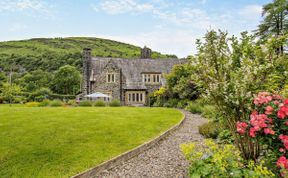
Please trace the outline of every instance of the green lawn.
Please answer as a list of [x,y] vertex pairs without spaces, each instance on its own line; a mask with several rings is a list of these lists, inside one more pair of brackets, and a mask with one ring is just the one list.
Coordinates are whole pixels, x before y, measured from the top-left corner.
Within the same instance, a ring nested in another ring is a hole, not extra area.
[[46,108],[36,107],[32,108],[26,107],[12,106],[12,107],[0,105],[0,177],[19,177],[23,178],[42,177],[66,177],[71,176],[112,158],[145,142],[165,131],[180,121],[182,117],[181,113],[175,109],[155,108],[139,108],[127,107],[111,108],[107,107],[101,108],[92,107],[88,108],[83,107],[69,108],[60,107],[58,108]]

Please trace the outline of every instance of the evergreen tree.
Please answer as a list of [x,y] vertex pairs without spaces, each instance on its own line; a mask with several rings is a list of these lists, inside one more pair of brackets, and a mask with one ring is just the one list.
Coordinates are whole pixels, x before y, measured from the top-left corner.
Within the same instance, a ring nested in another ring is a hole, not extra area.
[[[260,41],[265,42],[266,41],[272,36],[277,38],[282,36],[288,34],[288,1],[286,0],[273,0],[273,2],[265,5],[263,7],[263,11],[262,15],[264,18],[263,22],[259,25],[257,30],[256,32],[256,36],[260,37]],[[281,46],[276,49],[278,54],[283,54],[284,50],[284,48],[282,44]]]

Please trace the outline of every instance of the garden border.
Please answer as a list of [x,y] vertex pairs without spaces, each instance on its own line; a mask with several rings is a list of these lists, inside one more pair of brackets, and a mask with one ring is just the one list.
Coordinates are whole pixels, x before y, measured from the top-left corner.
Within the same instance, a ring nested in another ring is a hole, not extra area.
[[119,155],[109,160],[104,162],[99,165],[86,170],[78,174],[71,177],[72,178],[88,178],[92,177],[98,173],[99,172],[110,169],[136,156],[152,147],[162,140],[164,139],[181,126],[187,118],[185,114],[182,110],[178,109],[182,114],[183,115],[181,121],[179,122],[168,130],[160,135],[154,138],[147,142],[146,142],[139,146],[133,149]]

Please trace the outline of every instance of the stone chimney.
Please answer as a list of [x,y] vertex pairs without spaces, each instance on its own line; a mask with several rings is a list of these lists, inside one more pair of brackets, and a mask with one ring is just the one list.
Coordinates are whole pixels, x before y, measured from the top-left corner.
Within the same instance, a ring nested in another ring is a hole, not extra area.
[[152,54],[152,50],[148,48],[147,48],[145,45],[143,49],[141,49],[141,58],[146,59],[150,59]]
[[82,94],[85,95],[90,94],[90,83],[91,67],[91,62],[92,58],[91,53],[91,49],[89,48],[84,48],[83,51],[83,73],[82,90]]

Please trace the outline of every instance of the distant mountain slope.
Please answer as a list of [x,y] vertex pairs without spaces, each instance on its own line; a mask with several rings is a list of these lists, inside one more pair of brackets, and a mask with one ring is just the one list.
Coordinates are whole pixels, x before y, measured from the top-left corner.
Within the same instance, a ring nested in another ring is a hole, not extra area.
[[[105,39],[84,37],[71,37],[67,38],[41,38],[26,40],[16,41],[0,42],[0,70],[5,71],[10,70],[11,66],[14,66],[14,70],[25,71],[32,71],[37,69],[41,69],[47,71],[53,71],[66,64],[75,65],[80,71],[82,64],[82,60],[81,62],[83,48],[92,48],[92,55],[102,57],[136,58],[140,56],[140,47],[135,46],[115,41]],[[164,55],[157,52],[152,52],[152,58],[175,58],[175,55]]]

